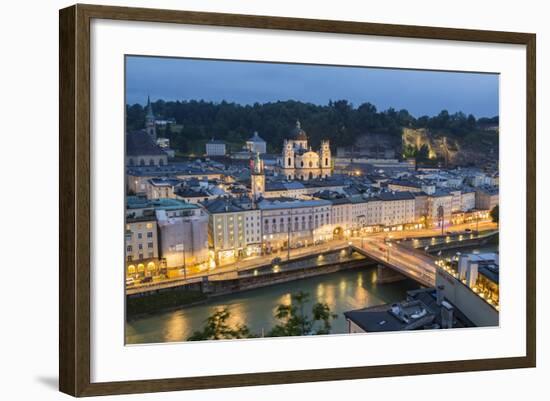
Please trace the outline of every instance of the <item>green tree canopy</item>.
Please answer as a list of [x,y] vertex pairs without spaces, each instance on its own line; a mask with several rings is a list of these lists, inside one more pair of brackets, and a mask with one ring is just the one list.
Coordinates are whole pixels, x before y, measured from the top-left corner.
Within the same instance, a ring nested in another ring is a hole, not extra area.
[[208,340],[231,339],[246,338],[253,337],[246,325],[236,325],[236,327],[232,327],[229,325],[230,313],[227,307],[216,311],[206,320],[205,325],[201,331],[196,331],[187,339],[190,341]]
[[335,319],[337,315],[331,313],[329,306],[325,303],[316,303],[311,308],[311,317],[306,311],[306,306],[309,299],[309,294],[302,292],[292,295],[290,305],[279,305],[276,310],[275,317],[281,322],[269,332],[269,336],[277,337],[282,336],[298,336],[318,334],[326,334],[330,333],[331,325],[331,319]]
[[[207,141],[213,137],[235,143],[242,143],[256,131],[266,140],[270,152],[279,152],[284,139],[288,138],[298,118],[307,133],[312,146],[317,147],[322,139],[329,139],[333,147],[353,145],[357,137],[366,134],[385,134],[397,150],[401,145],[402,127],[433,129],[462,138],[480,125],[486,126],[498,122],[498,117],[476,119],[463,113],[450,114],[446,109],[434,117],[426,116],[415,118],[406,109],[396,110],[392,108],[379,112],[375,106],[367,102],[356,107],[347,100],[334,100],[325,105],[319,105],[290,100],[248,105],[243,105],[224,101],[217,103],[200,100],[180,101],[170,101],[158,100],[151,105],[157,118],[168,119],[175,118],[177,126],[184,126],[181,130],[171,132],[171,141],[178,150],[185,151],[185,142]],[[127,131],[143,128],[145,120],[145,108],[141,105],[135,104],[126,106]]]

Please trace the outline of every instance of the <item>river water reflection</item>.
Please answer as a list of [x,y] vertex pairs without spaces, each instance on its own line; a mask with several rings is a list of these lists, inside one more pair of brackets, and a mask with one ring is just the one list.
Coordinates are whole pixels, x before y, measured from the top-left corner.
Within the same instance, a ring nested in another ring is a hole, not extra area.
[[278,304],[288,304],[292,293],[302,291],[310,293],[310,303],[326,302],[334,313],[339,314],[330,332],[335,334],[348,332],[343,312],[364,307],[399,301],[405,298],[407,290],[420,288],[413,280],[405,280],[390,284],[376,284],[376,268],[365,267],[276,285],[214,298],[205,304],[147,316],[132,320],[126,323],[126,342],[130,344],[184,341],[196,330],[201,329],[206,318],[219,308],[227,307],[231,313],[231,324],[246,324],[252,332],[259,335],[270,330],[277,322],[273,315]]

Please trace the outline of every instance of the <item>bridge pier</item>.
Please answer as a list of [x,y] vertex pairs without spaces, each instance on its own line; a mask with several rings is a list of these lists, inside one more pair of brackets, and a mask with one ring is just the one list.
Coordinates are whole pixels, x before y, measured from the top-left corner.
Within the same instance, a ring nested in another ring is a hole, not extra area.
[[386,266],[382,264],[378,264],[377,271],[376,282],[379,284],[384,284],[391,283],[399,281],[406,279],[406,277],[393,269]]

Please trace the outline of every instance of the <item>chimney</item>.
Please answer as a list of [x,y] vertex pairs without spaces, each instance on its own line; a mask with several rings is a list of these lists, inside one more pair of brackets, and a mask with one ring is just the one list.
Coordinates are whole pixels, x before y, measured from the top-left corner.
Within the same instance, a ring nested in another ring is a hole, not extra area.
[[438,285],[436,288],[436,302],[438,306],[441,306],[443,301],[444,295],[443,296],[444,285]]

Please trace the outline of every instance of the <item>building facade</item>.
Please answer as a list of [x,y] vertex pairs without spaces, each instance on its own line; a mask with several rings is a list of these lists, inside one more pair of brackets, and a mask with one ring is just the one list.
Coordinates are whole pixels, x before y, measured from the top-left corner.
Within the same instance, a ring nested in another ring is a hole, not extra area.
[[160,270],[162,266],[161,260],[159,259],[157,222],[154,210],[144,203],[141,203],[134,208],[127,209],[125,225],[125,242],[126,272],[127,276],[136,279],[156,275]]
[[206,143],[206,156],[225,156],[226,154],[226,143],[223,141],[212,138],[211,140]]
[[476,191],[476,208],[482,210],[491,210],[499,204],[499,192],[497,187],[486,187],[484,188],[478,188]]
[[209,224],[209,244],[214,254],[213,256],[218,266],[224,265],[237,262],[240,258],[261,254],[261,232],[260,211],[256,209],[248,209],[237,203],[234,199],[228,198],[218,198],[214,200],[202,203],[209,215],[208,226]]
[[265,140],[261,138],[258,134],[258,132],[254,132],[253,136],[247,140],[245,146],[247,151],[253,154],[259,153],[260,154],[265,154],[267,150],[266,144]]
[[332,220],[331,202],[326,200],[303,200],[288,198],[277,198],[273,199],[264,199],[257,203],[257,207],[261,211],[262,227],[262,238],[264,251],[268,253],[279,250],[296,247],[306,246],[327,241],[333,239],[334,228]]
[[194,267],[204,269],[208,267],[209,258],[208,245],[208,217],[204,210],[195,204],[191,204],[175,199],[161,199],[153,202],[155,210],[160,237],[160,243],[159,250],[168,270]]
[[284,141],[282,154],[280,162],[281,172],[288,180],[300,180],[304,181],[319,178],[327,178],[331,176],[332,172],[332,159],[329,140],[325,140],[321,142],[321,148],[317,152],[308,147],[308,140],[306,132],[302,129],[299,121],[297,121],[296,126],[291,133],[292,139],[287,139]]

